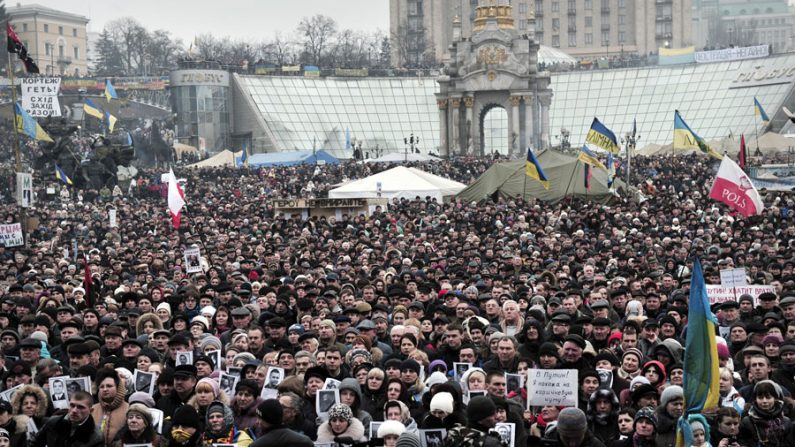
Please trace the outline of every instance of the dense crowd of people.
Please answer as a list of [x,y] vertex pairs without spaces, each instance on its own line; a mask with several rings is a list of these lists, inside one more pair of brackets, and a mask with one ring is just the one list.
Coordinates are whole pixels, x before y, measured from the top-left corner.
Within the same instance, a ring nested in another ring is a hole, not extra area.
[[[696,257],[702,262],[707,284],[720,284],[720,270],[744,267],[748,284],[770,286],[771,292],[716,303],[721,400],[716,408],[688,418],[697,447],[786,446],[795,439],[791,418],[795,405],[795,302],[793,197],[785,193],[763,192],[766,208],[762,215],[746,219],[706,196],[717,165],[704,157],[694,156],[633,158],[634,184],[643,184],[645,202],[617,197],[606,205],[568,198],[556,203],[501,199],[481,203],[441,202],[425,197],[397,200],[367,216],[287,217],[275,211],[270,198],[323,197],[333,185],[382,170],[389,166],[352,163],[260,169],[174,170],[183,185],[186,203],[179,230],[173,229],[159,172],[142,170],[140,179],[110,195],[88,190],[47,194],[56,180],[37,176],[36,207],[27,210],[27,246],[0,249],[0,368],[0,447],[120,447],[127,444],[179,447],[219,444],[267,446],[312,446],[313,442],[355,445],[378,438],[387,446],[674,446],[678,419],[684,412],[683,365],[690,282]],[[574,405],[539,404],[529,374],[538,370],[576,370]],[[414,166],[470,184],[493,160],[468,158]],[[6,224],[17,221],[18,211],[10,197],[2,198]],[[109,224],[108,209],[116,210],[116,226]]]

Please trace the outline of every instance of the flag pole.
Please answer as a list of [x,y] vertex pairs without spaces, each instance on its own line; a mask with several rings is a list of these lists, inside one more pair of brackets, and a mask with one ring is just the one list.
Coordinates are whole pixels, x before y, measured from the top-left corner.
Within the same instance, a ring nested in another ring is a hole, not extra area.
[[580,161],[578,158],[575,162],[575,166],[574,167],[568,183],[567,186],[566,190],[564,194],[564,199],[567,195],[568,197],[568,192],[574,177],[576,174],[577,168],[579,165]]
[[[15,171],[17,174],[22,173],[22,165],[19,130],[18,131],[16,110],[17,100],[17,96],[14,73],[11,55],[11,52],[7,52],[7,69],[12,97],[12,109],[14,117],[14,121],[13,126],[15,138],[14,137],[15,160]],[[27,223],[26,210],[21,203],[17,203],[20,209],[19,212],[20,224],[23,234],[24,246],[27,246]],[[7,22],[7,28],[11,24]],[[20,194],[18,190],[16,194]]]

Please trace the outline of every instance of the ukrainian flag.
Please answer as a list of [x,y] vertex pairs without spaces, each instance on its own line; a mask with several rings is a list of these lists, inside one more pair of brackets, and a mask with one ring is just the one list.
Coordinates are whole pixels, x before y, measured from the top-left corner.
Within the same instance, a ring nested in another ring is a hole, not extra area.
[[545,189],[549,189],[550,183],[548,179],[544,173],[542,168],[540,164],[534,155],[531,149],[528,148],[527,158],[525,168],[525,172],[527,176],[534,179],[539,181],[543,185]]
[[118,97],[114,87],[113,86],[110,80],[111,79],[106,79],[104,94],[108,102],[112,99],[118,99]]
[[55,166],[55,172],[57,179],[68,185],[73,185],[72,181],[56,163]]
[[611,188],[615,178],[616,174],[615,165],[612,153],[608,153],[607,162],[607,170],[608,174],[607,183],[608,188]]
[[110,133],[112,133],[114,129],[114,127],[117,121],[117,118],[108,112],[105,112],[104,122],[108,129]]
[[592,123],[592,125],[586,137],[586,143],[593,144],[611,153],[618,154],[620,150],[615,134],[605,126],[595,117]]
[[247,169],[249,166],[249,153],[248,155],[247,145],[244,145],[243,148],[241,158],[241,166],[245,166]]
[[597,158],[597,156],[584,145],[581,150],[578,157],[579,160],[588,165],[601,168],[607,170],[606,166]]
[[755,115],[761,117],[764,126],[768,126],[770,122],[770,120],[768,116],[761,105],[756,97],[754,97],[755,113]]
[[102,120],[104,119],[104,115],[100,107],[98,107],[91,99],[87,98],[85,100],[83,109],[85,113],[98,119]]
[[684,355],[684,386],[685,414],[678,420],[677,445],[682,447],[692,445],[692,432],[687,420],[688,415],[701,413],[706,410],[717,408],[720,399],[719,390],[719,367],[716,338],[717,319],[710,310],[709,301],[704,280],[700,259],[696,258],[694,262],[689,299],[688,322]]
[[673,150],[680,150],[695,149],[705,154],[720,160],[723,156],[712,148],[700,137],[694,132],[690,128],[684,121],[677,110],[675,114],[674,133]]
[[15,116],[17,131],[26,135],[35,140],[50,142],[54,142],[50,137],[32,117],[23,109],[19,103],[15,103]]

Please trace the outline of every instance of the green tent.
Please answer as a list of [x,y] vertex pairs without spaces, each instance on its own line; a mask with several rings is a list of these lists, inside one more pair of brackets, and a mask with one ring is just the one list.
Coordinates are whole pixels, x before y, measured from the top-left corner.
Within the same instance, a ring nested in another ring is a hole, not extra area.
[[[590,199],[596,202],[605,203],[615,196],[607,187],[607,172],[602,168],[591,167],[590,191],[585,187],[584,172],[584,163],[574,156],[547,149],[536,156],[551,184],[548,190],[538,181],[525,175],[525,160],[516,160],[494,164],[472,184],[455,196],[467,202],[480,201],[489,197],[496,193],[505,198],[513,198],[517,197],[534,198],[546,202],[557,202],[565,197],[573,195],[577,197]],[[625,187],[623,181],[616,179],[613,186],[620,189]]]

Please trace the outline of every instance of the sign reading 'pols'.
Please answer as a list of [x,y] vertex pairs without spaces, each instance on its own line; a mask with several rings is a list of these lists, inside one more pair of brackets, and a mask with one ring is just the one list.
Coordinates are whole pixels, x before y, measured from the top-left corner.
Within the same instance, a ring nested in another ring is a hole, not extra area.
[[34,117],[47,117],[52,116],[57,117],[61,117],[61,111],[58,96],[60,88],[61,79],[56,77],[34,77],[30,78],[21,78],[22,105],[28,114]]
[[571,369],[529,369],[527,381],[527,396],[528,408],[534,406],[577,406],[578,392],[578,371]]

